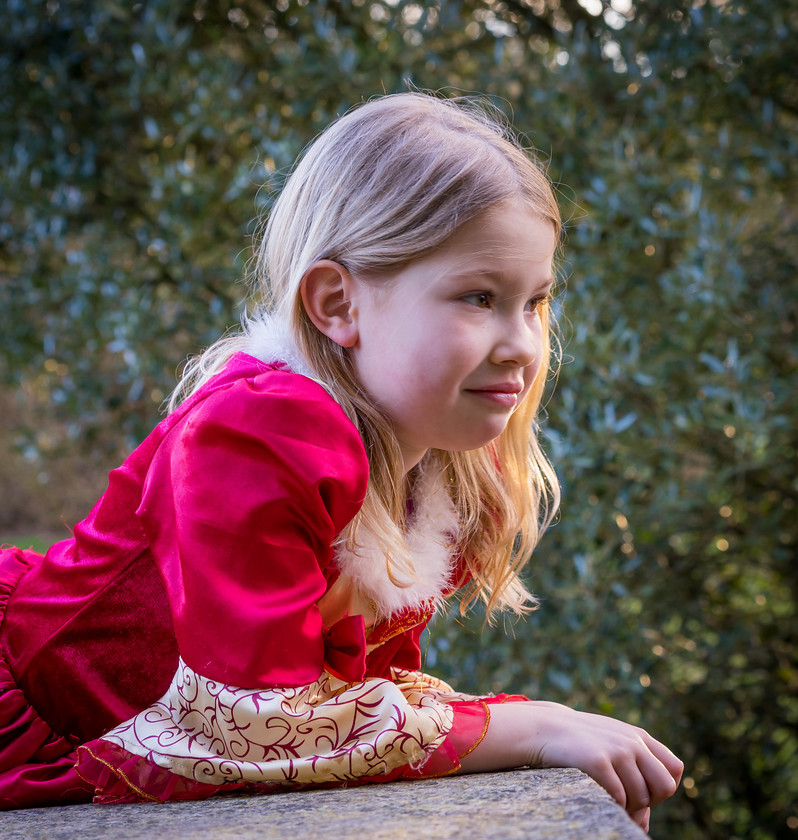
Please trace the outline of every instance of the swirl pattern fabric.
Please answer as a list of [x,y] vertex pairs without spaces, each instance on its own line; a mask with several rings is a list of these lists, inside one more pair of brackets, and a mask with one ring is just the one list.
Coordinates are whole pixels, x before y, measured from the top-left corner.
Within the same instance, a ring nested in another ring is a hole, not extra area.
[[[200,783],[216,785],[246,783],[299,784],[348,781],[362,777],[384,774],[401,765],[417,765],[442,744],[453,723],[453,709],[440,699],[445,695],[456,697],[448,686],[422,674],[397,673],[398,682],[372,679],[350,685],[327,673],[311,684],[299,688],[254,690],[231,687],[203,677],[182,662],[165,697],[127,722],[114,729],[102,739],[167,770]],[[90,747],[81,747],[79,753],[92,751]]]

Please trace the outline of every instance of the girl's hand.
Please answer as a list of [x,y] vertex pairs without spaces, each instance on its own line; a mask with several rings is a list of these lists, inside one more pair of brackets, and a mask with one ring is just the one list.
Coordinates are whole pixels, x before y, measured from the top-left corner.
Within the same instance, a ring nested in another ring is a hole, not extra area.
[[506,768],[525,765],[537,767],[576,767],[589,775],[610,793],[630,814],[638,824],[647,829],[650,806],[658,804],[676,792],[684,765],[672,752],[641,729],[608,717],[575,711],[559,704],[539,701],[490,705],[491,718],[486,736],[473,752],[462,760],[464,772]]
[[535,742],[530,751],[530,765],[541,767],[577,767],[592,777],[631,813],[660,803],[676,791],[684,765],[671,751],[643,730],[609,717],[579,712],[555,703],[534,701],[530,703],[537,711],[533,737]]

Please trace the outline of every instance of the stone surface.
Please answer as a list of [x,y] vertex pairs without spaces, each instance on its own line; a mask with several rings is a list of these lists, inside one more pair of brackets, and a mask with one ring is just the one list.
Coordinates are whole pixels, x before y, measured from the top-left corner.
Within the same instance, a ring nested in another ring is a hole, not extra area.
[[625,840],[643,840],[647,836],[601,788],[579,771],[571,769],[525,770],[330,790],[295,792],[264,796],[232,797],[185,803],[98,806],[92,805],[23,810],[0,814],[0,836],[5,840],[79,840],[96,837],[105,840],[187,840],[267,840],[288,838],[295,840],[449,840]]

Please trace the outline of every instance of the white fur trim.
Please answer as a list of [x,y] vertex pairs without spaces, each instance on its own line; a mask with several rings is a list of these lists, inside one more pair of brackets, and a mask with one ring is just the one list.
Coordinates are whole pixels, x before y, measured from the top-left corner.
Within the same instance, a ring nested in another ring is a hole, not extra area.
[[358,532],[358,546],[356,551],[349,550],[342,544],[336,548],[335,561],[341,573],[351,580],[357,589],[374,603],[379,619],[385,619],[407,608],[416,608],[430,601],[440,602],[445,591],[451,586],[454,568],[454,548],[459,530],[457,514],[443,483],[443,477],[430,472],[421,473],[414,495],[414,511],[409,523],[406,540],[415,568],[415,577],[411,579],[403,578],[392,569],[393,576],[399,580],[397,585],[389,577],[384,550],[378,545],[374,535],[361,528]]
[[244,323],[244,330],[246,338],[245,351],[254,357],[266,363],[283,362],[294,372],[316,380],[305,357],[299,350],[289,325],[269,314],[260,314]]

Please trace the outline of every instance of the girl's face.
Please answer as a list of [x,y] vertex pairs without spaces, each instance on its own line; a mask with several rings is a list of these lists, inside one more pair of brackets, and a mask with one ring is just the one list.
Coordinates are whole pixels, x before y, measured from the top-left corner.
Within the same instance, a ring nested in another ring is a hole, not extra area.
[[499,204],[459,228],[441,249],[375,281],[356,281],[349,305],[357,327],[357,339],[350,351],[361,386],[390,419],[402,450],[405,472],[413,467],[430,448],[457,451],[479,448],[499,436],[515,409],[521,404],[541,367],[543,331],[538,308],[550,293],[555,236],[553,225],[521,202]]

